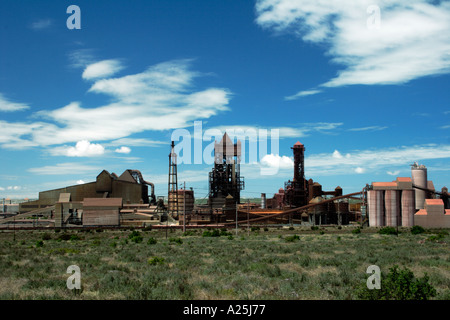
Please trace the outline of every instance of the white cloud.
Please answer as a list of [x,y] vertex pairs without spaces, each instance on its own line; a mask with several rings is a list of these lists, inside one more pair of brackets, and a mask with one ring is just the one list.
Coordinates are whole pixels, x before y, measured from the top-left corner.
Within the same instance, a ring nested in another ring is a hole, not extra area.
[[450,125],[443,125],[445,126],[441,126],[438,128],[443,129],[449,129],[450,127]]
[[85,181],[81,180],[76,181],[77,184],[85,184]]
[[293,168],[293,164],[294,164],[292,159],[286,156],[281,156],[277,154],[266,154],[260,161],[260,162],[263,167],[276,168],[285,169],[289,168]]
[[[342,68],[334,78],[320,85],[319,87],[334,87],[358,84],[372,85],[379,84],[400,84],[425,76],[450,73],[450,2],[446,1],[431,2],[426,0],[403,1],[399,0],[385,0],[339,1],[317,0],[294,1],[290,0],[258,0],[256,4],[257,23],[264,28],[280,32],[290,32],[300,37],[304,41],[324,45],[328,48],[327,54],[333,62]],[[366,11],[370,5],[378,5],[381,13],[380,28],[369,28],[368,23],[375,15]]]
[[48,121],[29,123],[11,123],[3,121],[8,127],[14,127],[14,133],[0,132],[0,145],[4,147],[15,148],[19,145],[23,148],[31,146],[53,146],[85,140],[90,141],[104,141],[119,140],[134,134],[146,131],[160,131],[188,127],[195,120],[205,119],[227,110],[231,93],[227,89],[209,88],[202,90],[194,90],[193,81],[199,74],[189,69],[190,61],[186,60],[178,60],[163,63],[153,66],[141,73],[129,75],[120,78],[102,79],[94,82],[88,92],[105,94],[112,98],[111,103],[96,107],[83,107],[80,102],[73,102],[61,108],[50,110],[41,111],[34,114],[34,118],[39,117]]
[[109,77],[123,69],[123,67],[119,60],[113,59],[105,60],[90,64],[86,67],[82,75],[82,79],[91,80],[101,78]]
[[74,147],[69,147],[65,146],[61,147],[57,147],[51,150],[50,151],[52,155],[61,155],[71,157],[89,157],[102,155],[105,153],[105,149],[102,145],[98,144],[92,143],[86,140],[81,140],[83,141],[78,141]]
[[131,150],[130,148],[125,146],[121,146],[121,147],[116,149],[115,152],[117,153],[128,154],[132,151]]
[[353,128],[347,130],[350,131],[378,131],[383,130],[389,127],[385,126],[367,126],[369,127]]
[[2,93],[0,93],[0,111],[6,112],[21,111],[31,108],[27,105],[22,103],[17,103],[9,101],[11,100],[6,99]]
[[400,171],[401,170],[398,170],[394,171],[388,171],[386,172],[388,175],[395,176],[399,175]]
[[333,159],[334,158],[340,159],[344,157],[342,155],[338,150],[335,150],[332,155]]
[[60,164],[45,166],[43,167],[31,168],[26,171],[40,175],[55,175],[74,174],[75,172],[78,174],[82,174],[96,172],[100,172],[100,168],[98,167],[91,166],[78,163],[58,163]]
[[309,176],[324,176],[366,172],[369,170],[373,172],[384,168],[384,172],[389,171],[393,174],[392,168],[400,167],[408,167],[412,162],[417,161],[423,162],[427,160],[438,159],[445,159],[450,158],[450,145],[441,145],[429,144],[427,145],[420,145],[396,147],[384,149],[360,150],[353,151],[342,156],[340,152],[336,150],[331,153],[324,153],[309,155],[305,156],[305,169]]
[[36,21],[31,24],[31,28],[34,30],[41,30],[49,28],[52,24],[52,20],[50,19],[43,19]]
[[362,167],[357,167],[356,169],[355,167],[355,171],[357,174],[361,174],[365,172],[365,169],[361,168]]
[[8,185],[7,190],[12,190],[17,191],[21,189],[21,187],[19,186],[9,186]]
[[285,100],[294,100],[300,97],[302,97],[317,94],[323,91],[321,90],[304,90],[299,92],[294,95],[289,96],[285,97]]

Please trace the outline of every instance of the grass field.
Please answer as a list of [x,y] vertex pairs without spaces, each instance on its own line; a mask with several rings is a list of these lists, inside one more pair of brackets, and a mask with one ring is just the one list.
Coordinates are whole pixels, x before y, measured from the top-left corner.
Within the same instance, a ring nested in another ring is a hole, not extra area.
[[[15,235],[10,231],[0,232],[0,299],[186,299],[327,299],[358,299],[357,291],[366,284],[368,265],[378,265],[384,275],[393,266],[407,267],[418,277],[428,274],[430,284],[438,291],[434,299],[450,300],[450,263],[448,230],[437,237],[437,231],[414,235],[405,228],[398,236],[378,234],[376,229],[365,228],[359,233],[352,232],[356,227],[331,227],[315,230],[305,227],[295,227],[292,231],[287,228],[274,228],[249,231],[241,229],[236,237],[234,228],[221,232],[221,236],[202,236],[206,229],[190,230],[185,234],[180,230],[167,231],[162,230],[140,231],[123,230],[85,231],[16,231]],[[81,290],[69,290],[65,284],[70,275],[66,271],[69,265],[78,265],[81,271]]]

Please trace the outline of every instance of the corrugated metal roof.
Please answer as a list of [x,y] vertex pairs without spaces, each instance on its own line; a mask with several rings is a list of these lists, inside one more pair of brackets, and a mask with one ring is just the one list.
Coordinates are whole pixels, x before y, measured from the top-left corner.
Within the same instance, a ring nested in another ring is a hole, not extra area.
[[94,206],[105,207],[110,207],[108,206],[115,207],[122,207],[122,198],[84,198],[83,202],[83,206],[88,207]]

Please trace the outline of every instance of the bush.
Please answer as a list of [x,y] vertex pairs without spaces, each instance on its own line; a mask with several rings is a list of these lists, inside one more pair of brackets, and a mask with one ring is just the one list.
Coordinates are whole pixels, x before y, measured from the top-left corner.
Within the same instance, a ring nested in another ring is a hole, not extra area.
[[43,247],[44,243],[42,240],[38,240],[36,243],[36,248],[41,247]]
[[218,237],[222,234],[221,233],[218,229],[214,229],[213,231],[207,230],[203,232],[202,236],[205,237]]
[[152,225],[147,225],[149,226],[146,226],[141,230],[146,231],[151,231],[152,229]]
[[311,230],[317,230],[320,228],[317,226],[311,226]]
[[289,236],[285,238],[285,241],[288,242],[295,242],[293,241],[298,240],[301,238],[297,235],[292,235],[294,236]]
[[361,232],[361,228],[358,227],[358,228],[352,230],[352,233],[355,234],[360,234]]
[[180,244],[184,243],[183,242],[181,238],[169,238],[169,242],[173,243],[172,242]]
[[412,227],[410,231],[411,231],[412,234],[420,234],[425,232],[425,229],[423,227],[416,225]]
[[129,236],[130,241],[137,243],[139,243],[143,241],[143,238],[140,232],[138,231],[132,231],[132,232]]
[[388,226],[386,227],[381,228],[378,232],[379,234],[396,235],[397,235],[397,231],[396,228]]
[[59,240],[63,240],[66,241],[71,240],[71,235],[66,233],[62,233],[64,234],[59,235],[57,239]]
[[290,226],[289,229],[289,230],[293,231],[291,230],[294,230],[294,227]]
[[150,265],[154,265],[163,264],[165,260],[164,258],[156,257],[156,256],[148,259],[148,264]]
[[70,236],[70,240],[73,241],[80,240],[80,238],[76,235],[74,234]]
[[264,227],[264,231],[266,231],[266,232],[270,230],[266,227]]
[[51,235],[50,234],[46,232],[46,233],[43,234],[42,239],[43,240],[50,240],[51,239]]
[[232,235],[230,235],[232,234],[228,235],[228,240],[233,240],[234,239]]
[[382,273],[381,276],[381,289],[375,289],[369,290],[364,283],[365,289],[358,292],[359,297],[364,299],[379,300],[427,300],[437,295],[435,288],[428,283],[429,279],[428,275],[425,273],[424,277],[419,279],[415,279],[413,272],[406,268],[401,271],[397,265],[396,265],[390,269],[389,274],[384,278]]
[[151,237],[150,237],[147,242],[147,244],[152,245],[157,243],[157,240],[155,238]]
[[256,226],[252,226],[251,229],[251,231],[259,231],[260,229],[260,227]]

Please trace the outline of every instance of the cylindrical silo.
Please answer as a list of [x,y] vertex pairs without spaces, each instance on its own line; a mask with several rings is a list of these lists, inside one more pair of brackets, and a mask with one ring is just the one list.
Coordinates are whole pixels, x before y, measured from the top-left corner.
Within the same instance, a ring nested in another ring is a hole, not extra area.
[[399,222],[400,206],[400,194],[399,190],[386,190],[384,199],[385,201],[385,222],[386,226],[390,226],[395,227],[397,226]]
[[412,227],[414,224],[415,204],[415,191],[413,190],[404,190],[402,191],[401,200],[401,225],[404,227]]
[[[427,168],[423,165],[419,165],[416,161],[412,166],[411,171],[412,177],[412,181],[413,185],[423,188],[427,188]],[[416,210],[423,209],[424,209],[424,203],[426,198],[426,194],[425,190],[415,189],[415,206]]]
[[379,226],[384,226],[384,217],[383,194],[383,190],[368,190],[367,194],[368,204],[367,208],[369,217],[369,225],[374,227]]
[[266,207],[266,195],[265,193],[261,193],[261,209],[265,209]]

